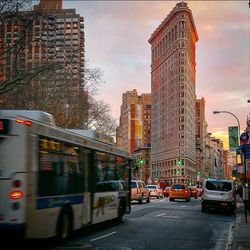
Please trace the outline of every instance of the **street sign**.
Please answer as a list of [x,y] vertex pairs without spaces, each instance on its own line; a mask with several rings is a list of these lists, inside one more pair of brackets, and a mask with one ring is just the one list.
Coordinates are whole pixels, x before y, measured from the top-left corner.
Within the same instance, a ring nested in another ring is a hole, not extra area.
[[244,144],[238,147],[242,152],[242,153],[245,157],[245,159],[250,159],[250,144]]
[[236,126],[232,126],[234,127],[228,127],[229,141],[229,148],[236,148],[238,145],[238,127]]
[[245,154],[245,159],[250,159],[250,152],[246,151]]
[[241,134],[240,139],[241,144],[244,145],[248,143],[249,139],[249,138],[248,134],[244,132],[244,133]]

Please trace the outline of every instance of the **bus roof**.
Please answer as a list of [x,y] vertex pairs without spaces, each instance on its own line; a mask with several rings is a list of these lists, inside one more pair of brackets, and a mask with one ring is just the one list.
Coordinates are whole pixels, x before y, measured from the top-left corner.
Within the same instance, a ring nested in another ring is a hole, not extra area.
[[55,121],[52,115],[46,112],[37,110],[0,110],[0,117],[9,118],[24,118],[34,120],[40,122],[45,123],[49,125],[55,126]]
[[93,139],[107,143],[111,145],[115,145],[114,140],[112,137],[104,134],[102,134],[92,130],[75,129],[67,129],[67,130],[80,135],[91,138],[92,139]]

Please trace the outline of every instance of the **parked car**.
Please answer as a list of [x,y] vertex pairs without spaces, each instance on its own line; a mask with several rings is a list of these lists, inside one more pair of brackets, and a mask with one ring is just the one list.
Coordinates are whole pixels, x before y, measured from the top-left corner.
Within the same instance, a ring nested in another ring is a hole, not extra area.
[[198,190],[196,186],[189,186],[190,191],[191,193],[191,197],[194,197],[196,200],[198,197]]
[[201,207],[201,211],[204,212],[208,209],[217,209],[226,211],[233,215],[235,213],[236,203],[236,193],[233,181],[229,180],[217,179],[205,179],[204,182],[203,187],[202,198]]
[[159,200],[159,198],[163,198],[163,190],[157,185],[147,185],[147,186],[149,189],[150,193],[150,197],[157,197]]
[[150,201],[150,192],[148,188],[145,183],[141,180],[132,180],[131,183],[131,201],[138,201],[141,205],[145,199],[148,204]]
[[169,201],[174,201],[176,199],[185,199],[186,201],[190,201],[190,199],[191,193],[189,187],[188,189],[188,185],[184,184],[173,184],[171,187],[170,191],[169,192]]
[[164,190],[163,193],[164,197],[169,197],[169,192],[171,187],[167,186]]

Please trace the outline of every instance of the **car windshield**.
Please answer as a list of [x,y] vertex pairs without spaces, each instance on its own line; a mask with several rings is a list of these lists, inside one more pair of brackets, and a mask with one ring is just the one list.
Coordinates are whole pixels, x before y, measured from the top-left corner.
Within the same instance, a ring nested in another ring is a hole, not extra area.
[[157,186],[151,185],[146,186],[150,189],[157,189]]
[[206,182],[206,189],[216,191],[231,191],[232,189],[232,184],[230,182],[218,181],[214,180],[210,180]]

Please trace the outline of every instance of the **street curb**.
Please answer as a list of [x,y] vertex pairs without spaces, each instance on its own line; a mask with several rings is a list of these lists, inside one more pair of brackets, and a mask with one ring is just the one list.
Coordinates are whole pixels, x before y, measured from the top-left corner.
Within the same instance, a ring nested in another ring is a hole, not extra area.
[[[239,202],[241,203],[237,203],[236,215],[236,219],[233,228],[232,226],[233,239],[232,237],[231,248],[228,249],[231,250],[250,250],[250,236],[246,241],[246,237],[244,235],[249,229],[249,236],[250,234],[250,227],[248,223],[245,223],[244,208],[244,207],[243,203]],[[248,215],[249,217],[249,213],[248,211]],[[243,235],[240,234],[244,233],[243,234]]]
[[233,226],[232,227],[232,234],[231,243],[232,244],[228,245],[228,250],[237,250],[237,244],[238,230],[238,226],[240,222],[240,215],[237,211],[236,218],[236,220]]

